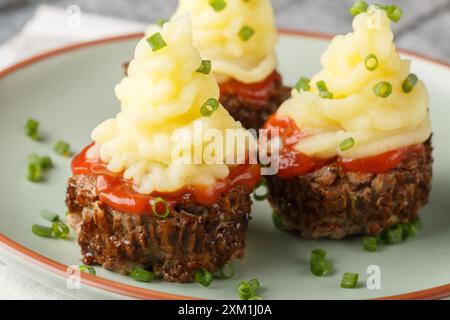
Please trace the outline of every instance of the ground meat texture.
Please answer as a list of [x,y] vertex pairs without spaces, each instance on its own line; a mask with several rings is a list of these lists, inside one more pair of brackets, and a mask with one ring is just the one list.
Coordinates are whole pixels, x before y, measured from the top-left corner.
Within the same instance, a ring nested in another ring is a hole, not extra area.
[[98,264],[108,269],[127,275],[137,266],[153,270],[156,276],[172,282],[187,282],[192,281],[196,270],[202,267],[211,272],[215,272],[228,261],[243,258],[245,246],[246,233],[251,207],[250,190],[240,186],[223,195],[217,203],[211,206],[206,206],[195,203],[188,194],[171,212],[168,218],[160,219],[152,215],[139,215],[116,211],[101,202],[96,193],[96,177],[80,175],[69,178],[66,202],[70,212],[68,221],[77,231],[78,242],[81,247],[83,262],[89,265]]
[[262,127],[270,116],[276,112],[280,105],[290,97],[292,88],[283,86],[279,82],[276,87],[270,92],[270,98],[266,101],[251,100],[244,97],[229,93],[222,93],[220,99],[221,104],[225,107],[234,119],[240,121],[245,128],[258,130]]
[[286,230],[306,238],[330,238],[337,239],[356,234],[377,235],[385,228],[397,223],[404,223],[418,218],[418,210],[427,203],[431,188],[432,170],[432,148],[430,142],[425,142],[425,152],[419,154],[411,152],[400,165],[383,174],[346,173],[334,163],[312,173],[290,179],[281,179],[276,176],[267,177],[270,192],[269,199],[274,209],[279,212],[284,221],[284,226]]

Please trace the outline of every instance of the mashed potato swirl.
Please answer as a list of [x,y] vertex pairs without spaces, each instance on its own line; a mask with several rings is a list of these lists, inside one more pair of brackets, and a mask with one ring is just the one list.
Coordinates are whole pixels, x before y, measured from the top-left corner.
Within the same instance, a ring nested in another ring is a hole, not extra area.
[[[223,10],[217,11],[212,7],[209,0],[180,0],[179,5],[172,19],[188,13],[192,14],[194,41],[194,45],[200,52],[203,58],[212,61],[213,70],[219,79],[224,80],[232,78],[244,83],[256,83],[265,79],[275,70],[277,62],[275,52],[277,37],[272,6],[269,0],[254,0],[250,1],[236,0],[225,0],[226,6]],[[239,37],[239,33],[243,27],[249,27],[254,30],[254,34],[248,41],[244,41]],[[147,34],[152,33],[159,27],[150,25]]]
[[[297,150],[311,156],[329,158],[338,155],[344,158],[362,158],[376,155],[399,148],[423,142],[431,136],[431,125],[428,113],[429,98],[427,90],[423,82],[419,80],[411,93],[404,93],[401,86],[410,73],[410,61],[401,59],[393,42],[394,37],[391,28],[391,22],[387,16],[386,11],[373,6],[366,12],[354,17],[352,33],[336,36],[321,58],[323,69],[311,79],[309,92],[293,90],[292,98],[283,104],[277,114],[290,116],[303,131],[311,133],[311,137],[303,140],[296,146]],[[386,98],[378,97],[372,88],[381,81],[389,82],[392,86],[392,93]],[[325,81],[329,92],[334,94],[333,99],[324,99],[319,96],[316,86],[317,81]],[[375,55],[378,61],[378,67],[372,71],[366,68],[365,60],[368,55]],[[355,146],[346,151],[341,151],[338,145],[347,138],[354,138]]]
[[[117,97],[121,102],[121,111],[117,116],[102,123],[91,133],[95,144],[88,152],[88,158],[100,157],[110,171],[117,173],[123,172],[124,177],[133,181],[136,191],[145,194],[149,194],[154,191],[163,192],[171,192],[188,185],[206,185],[228,176],[229,168],[224,161],[206,164],[200,152],[200,159],[194,157],[195,150],[206,146],[204,138],[196,139],[196,130],[202,134],[210,128],[222,133],[229,129],[233,129],[239,134],[247,134],[243,127],[231,117],[221,105],[211,117],[204,117],[200,112],[202,105],[210,98],[219,99],[219,88],[213,75],[196,72],[202,61],[199,53],[192,45],[192,26],[189,16],[182,16],[163,26],[161,34],[167,46],[154,52],[145,38],[138,43],[135,52],[135,56],[129,66],[128,74],[115,89]],[[193,159],[191,164],[179,161],[172,155],[181,142],[176,137],[193,138],[183,140],[181,152]],[[224,157],[230,152],[235,150],[225,150]]]

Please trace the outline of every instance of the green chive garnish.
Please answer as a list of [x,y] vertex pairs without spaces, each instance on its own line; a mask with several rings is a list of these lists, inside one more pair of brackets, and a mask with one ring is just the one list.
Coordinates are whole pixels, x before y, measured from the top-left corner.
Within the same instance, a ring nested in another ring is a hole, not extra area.
[[40,214],[42,218],[46,220],[51,222],[55,222],[59,220],[59,215],[56,214],[48,210],[44,209],[45,210],[42,210]]
[[350,14],[351,12],[352,16],[355,16],[359,14],[367,11],[369,6],[368,5],[365,1],[358,0],[353,6],[350,10]]
[[29,165],[28,163],[27,179],[31,182],[37,182],[41,181],[42,177],[42,170],[40,165],[35,163],[30,163]]
[[241,300],[249,300],[254,297],[256,296],[254,291],[248,282],[241,282],[238,286],[237,291],[238,289],[238,295]]
[[244,26],[240,31],[239,33],[239,37],[240,37],[242,41],[247,41],[251,39],[254,35],[255,34],[255,30],[252,28],[248,26]]
[[203,268],[199,268],[195,273],[195,281],[205,287],[207,287],[212,283],[213,279],[213,277],[211,273],[205,269]]
[[261,179],[259,183],[257,185],[254,190],[253,196],[256,201],[262,201],[266,200],[269,194],[269,190],[267,182],[265,179]]
[[367,70],[372,71],[376,70],[377,69],[379,64],[378,65],[378,60],[375,54],[370,54],[366,56],[365,61],[365,65]]
[[346,139],[339,144],[339,147],[341,151],[347,151],[351,149],[355,144],[355,142],[354,138],[351,137]]
[[409,93],[413,90],[416,85],[418,81],[418,77],[414,74],[410,73],[407,78],[403,81],[402,85],[402,89],[404,93]]
[[156,33],[147,38],[147,41],[150,46],[151,47],[153,52],[155,52],[167,46],[167,45],[160,32]]
[[325,276],[331,272],[332,268],[332,263],[327,259],[317,259],[315,262],[311,263],[311,267],[310,269],[313,274],[319,277],[321,277]]
[[200,67],[195,71],[197,72],[205,74],[209,74],[211,71],[211,61],[209,60],[202,60]]
[[79,270],[82,272],[88,272],[90,274],[95,276],[96,274],[96,272],[94,268],[90,266],[82,265],[79,268]]
[[154,273],[150,271],[140,268],[134,268],[130,274],[130,277],[135,280],[141,282],[151,282],[154,278]]
[[332,263],[327,259],[326,258],[327,253],[325,250],[321,249],[316,249],[311,252],[310,263],[310,271],[315,275],[320,277],[325,276],[331,272],[332,268]]
[[71,153],[70,152],[70,144],[64,141],[59,141],[57,142],[56,142],[53,148],[56,153],[60,155],[65,157],[69,157]]
[[402,242],[403,240],[403,229],[401,224],[397,224],[389,228],[386,232],[386,243],[392,245],[398,244]]
[[390,5],[387,9],[387,15],[390,20],[396,23],[397,22],[401,19],[403,13],[401,9],[398,7],[394,5]]
[[348,273],[344,273],[343,278],[342,276],[341,285],[340,283],[341,288],[346,288],[351,289],[356,287],[358,281],[359,275],[358,273],[350,273],[346,272]]
[[231,278],[235,275],[236,271],[234,266],[232,262],[226,262],[219,270],[219,274],[222,279],[227,279]]
[[157,24],[161,27],[163,27],[166,22],[167,24],[167,20],[163,19],[162,20],[161,18],[157,20]]
[[273,211],[272,216],[272,220],[274,225],[277,229],[282,230],[284,229],[284,222],[282,217],[279,212],[275,211]]
[[40,237],[52,238],[53,236],[53,232],[52,228],[36,224],[33,224],[32,227],[32,232],[36,235]]
[[204,103],[200,110],[200,113],[205,117],[209,117],[217,110],[218,110],[220,104],[219,104],[218,100],[214,98],[210,98]]
[[255,291],[259,289],[260,288],[260,284],[259,280],[255,278],[256,279],[249,280],[248,283],[253,290]]
[[219,12],[226,8],[226,2],[223,0],[210,0],[209,3],[213,9],[217,12]]
[[363,247],[365,251],[371,252],[375,252],[377,249],[378,242],[378,238],[376,237],[371,237],[367,236],[363,238]]
[[152,210],[154,215],[161,219],[165,219],[169,216],[170,210],[169,206],[166,201],[162,198],[160,197],[156,197],[150,201],[151,203]]
[[297,83],[296,82],[295,89],[299,92],[302,90],[306,92],[310,91],[311,87],[310,86],[310,79],[303,77],[301,77]]
[[260,297],[256,295],[256,291],[260,288],[260,283],[258,279],[253,279],[249,281],[242,281],[238,286],[238,294],[240,299],[243,300],[261,300],[261,297]]
[[39,122],[36,120],[31,118],[27,120],[27,121],[24,128],[27,136],[34,140],[38,140],[40,138],[39,131]]
[[70,228],[64,223],[60,221],[54,221],[52,225],[53,237],[61,239],[66,239],[70,233]]
[[40,157],[40,156],[36,154],[32,154],[28,156],[28,163],[33,163],[38,165],[43,169],[49,169],[53,167],[53,164],[51,158],[47,156]]
[[392,86],[389,82],[383,81],[381,81],[373,87],[373,92],[378,96],[384,98],[389,97],[392,92]]
[[333,93],[329,92],[327,86],[325,82],[321,80],[316,83],[316,86],[319,91],[319,96],[324,99],[333,99]]

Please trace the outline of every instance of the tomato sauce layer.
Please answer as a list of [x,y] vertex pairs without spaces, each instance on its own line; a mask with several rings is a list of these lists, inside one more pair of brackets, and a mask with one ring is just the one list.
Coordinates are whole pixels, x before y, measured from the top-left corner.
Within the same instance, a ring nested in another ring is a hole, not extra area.
[[353,172],[379,174],[385,173],[398,165],[412,152],[419,153],[424,152],[424,147],[422,144],[401,148],[374,156],[360,159],[343,159],[339,158],[324,159],[308,156],[300,152],[295,149],[296,144],[303,139],[307,138],[309,135],[301,131],[297,126],[294,120],[285,116],[273,115],[267,122],[264,128],[270,130],[279,130],[279,136],[281,144],[278,177],[286,179],[305,174],[318,170],[327,165],[334,163],[339,166],[346,172]]
[[230,168],[230,175],[226,179],[217,180],[215,184],[206,186],[189,186],[173,192],[168,193],[154,192],[149,195],[139,193],[133,189],[131,181],[123,178],[123,173],[113,173],[107,169],[107,164],[98,160],[87,159],[86,154],[87,150],[92,146],[92,144],[87,147],[78,155],[72,160],[72,171],[73,175],[90,175],[96,177],[96,181],[97,193],[100,200],[115,210],[130,213],[145,215],[153,214],[152,201],[159,197],[163,198],[171,210],[177,204],[191,199],[199,204],[208,205],[212,205],[218,201],[221,195],[229,191],[238,186],[246,186],[248,190],[252,190],[260,180],[260,165],[248,164],[237,165]]
[[236,95],[258,102],[266,102],[270,98],[272,90],[280,86],[282,82],[282,78],[280,74],[276,71],[275,71],[261,82],[248,84],[240,82],[234,79],[224,82],[220,84],[220,88],[221,94],[227,93],[229,94]]

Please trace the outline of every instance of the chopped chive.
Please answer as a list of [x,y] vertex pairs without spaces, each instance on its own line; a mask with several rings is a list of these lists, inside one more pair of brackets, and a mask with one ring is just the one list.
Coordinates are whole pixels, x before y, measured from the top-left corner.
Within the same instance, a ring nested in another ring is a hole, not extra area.
[[36,235],[41,237],[52,238],[53,236],[53,232],[52,228],[36,224],[33,224],[32,227],[32,232]]
[[359,0],[352,6],[351,10],[350,8],[350,14],[351,12],[352,16],[355,16],[359,14],[367,11],[369,6],[368,5],[365,1]]
[[249,281],[248,282],[248,283],[253,290],[255,291],[259,289],[260,289],[260,284],[259,280],[255,278],[256,279],[253,279]]
[[150,36],[146,39],[148,43],[152,49],[153,52],[155,52],[167,46],[167,44],[160,33],[159,32]]
[[64,223],[60,221],[54,221],[52,225],[53,236],[56,238],[62,239],[66,239],[70,233],[70,228]]
[[48,210],[44,209],[45,210],[42,210],[40,214],[42,218],[46,220],[51,222],[55,222],[59,220],[59,215],[56,214]]
[[164,219],[168,217],[170,212],[170,208],[166,201],[162,198],[161,197],[157,197],[151,200],[150,201],[151,205],[153,214],[159,218]]
[[340,284],[341,288],[346,288],[351,289],[356,287],[358,281],[359,275],[358,273],[353,273],[346,272],[343,276]]
[[49,169],[53,167],[53,164],[51,158],[47,156],[40,157],[40,156],[36,154],[32,154],[28,156],[28,163],[33,163],[38,165],[43,169]]
[[29,118],[26,123],[24,128],[27,136],[34,140],[38,140],[40,138],[39,131],[39,123],[37,120],[30,118]]
[[65,157],[69,157],[70,155],[70,146],[67,142],[63,141],[59,141],[57,142],[56,142],[53,148],[56,153],[60,155]]
[[227,3],[223,0],[210,0],[209,3],[212,8],[217,12],[219,12],[226,8]]
[[151,282],[154,278],[154,273],[150,271],[140,268],[134,268],[130,274],[130,277],[135,280],[141,282]]
[[234,266],[232,262],[226,262],[219,270],[219,274],[222,279],[227,279],[231,278],[235,275],[236,271]]
[[413,90],[416,85],[418,81],[418,77],[414,74],[412,73],[410,74],[409,74],[407,78],[403,81],[402,85],[402,89],[404,93],[409,93]]
[[389,82],[383,81],[381,81],[373,87],[373,92],[378,96],[384,98],[389,97],[392,92],[392,86]]
[[238,290],[238,294],[240,299],[243,300],[248,300],[253,297],[255,296],[254,290],[252,289],[248,283],[244,282],[240,283],[237,290]]
[[42,170],[40,165],[35,163],[29,163],[28,166],[27,179],[31,182],[37,182],[41,181],[42,177]]
[[370,252],[374,252],[377,250],[378,238],[376,237],[370,237],[368,236],[363,238],[363,246],[364,250]]
[[90,266],[82,265],[78,269],[82,272],[87,272],[91,275],[96,275],[96,272],[94,268]]
[[397,22],[400,20],[403,14],[402,10],[398,7],[394,5],[391,5],[387,7],[387,15],[390,20],[396,23]]
[[310,86],[310,79],[303,77],[302,76],[296,84],[294,88],[299,92],[302,90],[306,92],[310,91],[311,87]]
[[400,223],[389,228],[386,233],[386,243],[392,245],[398,244],[402,242],[403,240],[403,229]]
[[327,253],[325,250],[321,249],[315,249],[311,251],[310,264],[310,271],[315,275],[320,277],[325,276],[331,272],[332,268],[332,264],[327,258],[326,260]]
[[201,73],[205,74],[209,74],[211,71],[211,61],[209,60],[202,60],[200,67],[195,71]]
[[[269,188],[266,180],[265,179],[261,179],[259,183],[257,185],[254,190],[253,196],[256,201],[262,201],[266,200],[269,194]],[[261,191],[262,188],[263,194]]]
[[195,273],[195,281],[205,287],[207,287],[212,283],[213,279],[213,277],[211,273],[205,269],[203,268],[199,268]]
[[284,222],[282,217],[279,212],[275,211],[273,211],[272,216],[272,220],[274,225],[277,229],[282,230],[284,229]]
[[167,20],[163,19],[161,19],[161,18],[157,20],[157,25],[160,25],[158,26],[163,27],[166,22],[167,24]]
[[43,169],[49,169],[53,167],[53,163],[50,157],[48,156],[44,156],[40,158],[40,164]]
[[326,84],[323,80],[316,82],[316,86],[319,91],[319,96],[324,99],[333,99],[333,93],[329,92]]
[[319,277],[322,277],[327,275],[331,272],[332,268],[332,263],[327,259],[322,258],[318,258],[313,262],[311,264],[310,269],[313,274]]
[[210,98],[203,104],[200,110],[200,113],[205,117],[210,117],[214,112],[218,110],[220,104],[219,104],[218,100],[214,98]]
[[372,71],[376,70],[377,69],[379,64],[378,65],[378,60],[376,55],[374,54],[370,54],[366,56],[365,61],[365,65],[367,70]]
[[311,251],[311,258],[310,256],[311,261],[313,261],[317,259],[321,259],[326,257],[327,255],[327,251],[323,249],[315,249]]
[[346,139],[339,144],[339,147],[341,151],[347,151],[351,149],[355,144],[355,142],[354,138],[351,137]]
[[254,35],[255,34],[255,30],[252,28],[248,26],[243,26],[239,33],[239,37],[240,37],[242,41],[247,41],[251,39]]

